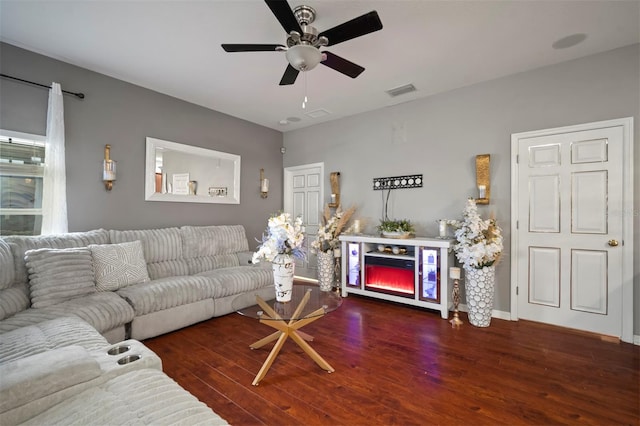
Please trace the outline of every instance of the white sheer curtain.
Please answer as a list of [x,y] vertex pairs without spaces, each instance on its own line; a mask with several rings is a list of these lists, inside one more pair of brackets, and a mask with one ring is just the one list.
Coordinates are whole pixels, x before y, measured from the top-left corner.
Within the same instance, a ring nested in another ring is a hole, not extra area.
[[43,182],[43,197],[42,206],[43,214],[41,234],[56,234],[68,232],[66,184],[65,150],[63,97],[60,84],[53,82],[49,95],[46,136],[44,177]]

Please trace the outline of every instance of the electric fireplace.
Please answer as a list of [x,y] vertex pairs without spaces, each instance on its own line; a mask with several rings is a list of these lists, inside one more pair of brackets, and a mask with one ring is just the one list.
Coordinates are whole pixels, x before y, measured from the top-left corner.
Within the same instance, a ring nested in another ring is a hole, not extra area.
[[413,298],[415,293],[415,260],[399,258],[389,258],[365,256],[365,290],[383,292],[393,294],[403,297]]
[[453,254],[449,251],[453,241],[439,238],[424,238],[396,239],[358,234],[354,235],[342,234],[340,238],[342,245],[342,296],[346,297],[350,293],[439,310],[443,319],[448,317],[448,267],[453,264]]

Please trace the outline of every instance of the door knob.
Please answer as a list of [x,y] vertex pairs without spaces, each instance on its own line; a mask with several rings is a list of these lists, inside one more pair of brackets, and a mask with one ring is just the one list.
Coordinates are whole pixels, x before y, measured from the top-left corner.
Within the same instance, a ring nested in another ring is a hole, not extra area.
[[619,244],[617,240],[613,239],[612,239],[608,241],[608,245],[612,247],[615,247],[619,245],[617,244]]

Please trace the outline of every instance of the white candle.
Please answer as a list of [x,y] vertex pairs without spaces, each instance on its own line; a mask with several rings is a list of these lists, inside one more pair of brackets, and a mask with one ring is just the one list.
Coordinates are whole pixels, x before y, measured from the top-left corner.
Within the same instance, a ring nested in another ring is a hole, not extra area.
[[442,237],[446,237],[447,231],[447,225],[446,220],[440,220],[439,223],[439,236]]
[[450,267],[449,272],[450,278],[453,279],[460,279],[460,268],[458,267]]
[[103,173],[103,181],[111,181],[116,180],[115,176],[115,172],[110,170],[105,170]]
[[112,160],[104,160],[103,167],[103,181],[111,181],[116,180],[116,162]]
[[353,232],[357,234],[358,234],[361,232],[360,225],[361,227],[360,221],[361,220],[355,219],[353,223]]
[[479,198],[482,199],[486,198],[486,186],[484,185],[480,185],[478,186],[479,194]]
[[262,180],[261,185],[261,192],[268,192],[269,180],[266,178]]
[[332,192],[331,197],[331,203],[336,203],[336,194],[333,194]]

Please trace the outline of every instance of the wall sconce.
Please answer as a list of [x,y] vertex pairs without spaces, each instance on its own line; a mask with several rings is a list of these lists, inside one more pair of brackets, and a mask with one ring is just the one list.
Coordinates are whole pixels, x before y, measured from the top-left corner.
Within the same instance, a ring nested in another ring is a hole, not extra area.
[[332,172],[330,173],[331,195],[331,200],[329,204],[328,204],[330,208],[336,208],[340,206],[340,185],[339,180],[340,176],[340,172]]
[[260,169],[260,186],[261,198],[267,198],[268,195],[269,181],[268,179],[264,177],[264,169]]
[[478,198],[476,198],[476,204],[489,204],[490,200],[490,154],[476,155],[476,183],[478,191]]
[[116,180],[116,162],[110,159],[110,151],[111,147],[108,143],[105,147],[105,154],[103,165],[103,180],[107,191],[111,190],[113,186],[113,182]]

